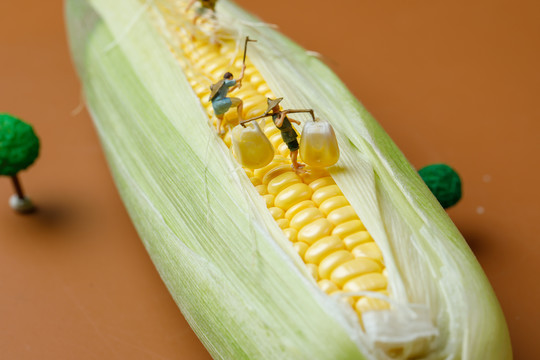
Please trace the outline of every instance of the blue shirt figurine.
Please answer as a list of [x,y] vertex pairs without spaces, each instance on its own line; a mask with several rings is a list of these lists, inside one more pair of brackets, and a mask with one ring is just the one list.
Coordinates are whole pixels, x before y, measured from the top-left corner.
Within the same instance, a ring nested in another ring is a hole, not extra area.
[[210,87],[211,93],[209,99],[212,103],[212,107],[217,118],[217,130],[220,135],[224,133],[223,126],[223,118],[225,114],[232,106],[237,107],[238,117],[239,122],[243,121],[242,115],[243,107],[243,103],[241,99],[233,97],[227,97],[227,94],[241,86],[241,82],[244,76],[245,65],[243,65],[239,79],[234,81],[232,73],[228,72],[223,75],[223,79]]

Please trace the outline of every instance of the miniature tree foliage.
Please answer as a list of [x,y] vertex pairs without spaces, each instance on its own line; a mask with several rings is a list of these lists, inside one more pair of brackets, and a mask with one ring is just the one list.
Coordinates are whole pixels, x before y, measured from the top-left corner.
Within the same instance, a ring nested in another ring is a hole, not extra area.
[[456,204],[462,198],[462,189],[461,180],[456,171],[446,164],[434,164],[425,167],[419,170],[420,175],[428,187],[435,196],[441,205],[446,209]]
[[38,138],[34,132],[32,126],[15,117],[8,114],[0,114],[0,175],[14,176],[20,171],[25,169],[34,163],[39,154],[40,143]]

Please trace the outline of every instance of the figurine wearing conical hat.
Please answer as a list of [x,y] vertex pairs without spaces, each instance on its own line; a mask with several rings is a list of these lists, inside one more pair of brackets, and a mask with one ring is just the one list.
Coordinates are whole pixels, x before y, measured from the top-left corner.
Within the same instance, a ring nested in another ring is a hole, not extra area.
[[196,14],[193,20],[193,24],[196,24],[197,20],[202,16],[203,16],[207,13],[210,13],[212,17],[213,15],[214,17],[216,2],[217,4],[217,0],[191,0],[191,2],[190,2],[185,10],[187,12],[193,6],[196,1],[199,1],[200,5],[196,10]]
[[279,104],[284,98],[271,99],[267,98],[267,109],[263,115],[271,115],[274,123],[281,133],[282,139],[289,149],[293,169],[297,172],[306,165],[297,162],[299,146],[297,139],[298,135],[294,129],[291,123],[301,124],[298,120],[290,119],[286,116],[288,114],[288,110],[281,111]]
[[223,126],[223,118],[225,114],[232,106],[237,107],[238,117],[238,121],[243,121],[242,115],[243,107],[243,103],[241,99],[234,97],[227,97],[228,93],[238,88],[240,88],[242,79],[244,78],[245,65],[243,65],[240,76],[237,80],[234,81],[233,74],[229,72],[225,73],[220,81],[210,86],[211,93],[209,99],[212,103],[215,114],[218,120],[217,123],[217,130],[220,135],[224,133]]

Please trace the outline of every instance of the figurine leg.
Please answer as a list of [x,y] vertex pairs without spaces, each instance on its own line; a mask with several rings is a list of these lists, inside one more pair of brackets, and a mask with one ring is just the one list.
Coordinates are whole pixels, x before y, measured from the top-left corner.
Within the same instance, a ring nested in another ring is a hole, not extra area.
[[292,163],[292,168],[293,168],[295,172],[301,172],[301,170],[304,166],[305,168],[305,164],[298,163],[297,159],[298,155],[298,148],[297,150],[291,151],[290,154],[291,159]]
[[241,100],[240,103],[237,108],[238,116],[238,118],[239,122],[243,121],[243,103]]
[[243,109],[243,102],[241,99],[233,97],[234,98],[230,98],[231,100],[231,105],[237,107],[238,118],[239,122],[243,121],[243,113],[242,115]]
[[223,125],[223,119],[224,115],[218,115],[220,116],[215,116],[217,117],[217,121],[216,128],[219,135],[223,135],[225,131],[224,132]]

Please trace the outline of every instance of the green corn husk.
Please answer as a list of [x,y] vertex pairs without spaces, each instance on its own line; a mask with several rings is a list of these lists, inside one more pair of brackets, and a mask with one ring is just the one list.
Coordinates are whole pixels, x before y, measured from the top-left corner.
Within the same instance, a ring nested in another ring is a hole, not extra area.
[[[397,334],[390,344],[363,331],[351,310],[320,291],[266,208],[264,203],[230,152],[208,124],[206,115],[169,48],[168,40],[160,28],[158,4],[167,1],[107,0],[66,0],[66,12],[70,42],[89,108],[94,120],[118,188],[136,227],[163,280],[191,326],[215,359],[387,359],[383,349],[393,346],[403,350],[393,358],[405,358],[419,346],[429,349],[421,359],[512,359],[508,332],[500,306],[481,268],[460,234],[414,170],[387,135],[333,73],[317,59],[273,29],[252,23],[258,21],[229,1],[221,0],[217,8],[220,18],[233,25],[238,35],[248,35],[266,46],[250,47],[250,58],[275,93],[286,98],[285,107],[310,108],[333,125],[340,146],[341,158],[329,171],[382,250],[387,267],[394,314],[407,321],[407,327],[398,322],[374,324]],[[437,334],[423,334],[421,321],[410,316],[413,303],[426,310]]]

